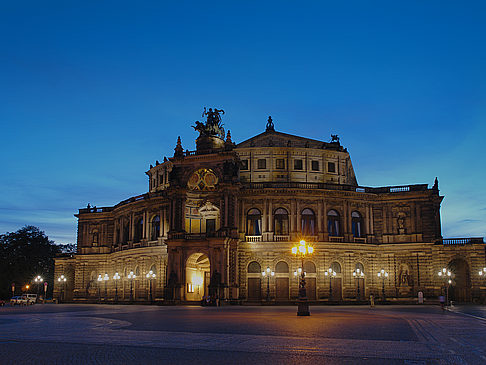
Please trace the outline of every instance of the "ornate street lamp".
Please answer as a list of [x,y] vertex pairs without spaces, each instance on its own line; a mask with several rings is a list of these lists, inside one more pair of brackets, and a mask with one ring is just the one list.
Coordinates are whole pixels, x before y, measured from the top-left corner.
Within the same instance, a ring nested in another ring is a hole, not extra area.
[[151,303],[153,300],[152,282],[156,277],[156,275],[151,269],[146,275],[146,277],[149,281],[150,290],[150,294],[149,299]]
[[386,301],[385,292],[385,285],[384,283],[386,278],[388,278],[389,274],[383,269],[381,269],[380,272],[377,273],[377,276],[382,279],[382,298],[384,303]]
[[438,276],[442,279],[443,283],[444,288],[445,286],[446,296],[446,306],[450,305],[449,304],[449,297],[448,295],[449,287],[452,283],[452,272],[445,268],[443,268],[438,272]]
[[60,301],[64,301],[64,287],[65,283],[67,280],[65,276],[63,275],[61,275],[58,279],[58,281],[61,285],[61,290]]
[[267,285],[266,300],[267,302],[270,301],[270,291],[269,284],[270,276],[274,277],[273,276],[275,275],[275,272],[270,270],[269,266],[268,268],[267,266],[266,271],[262,271],[262,276],[263,278],[267,277]]
[[360,291],[360,279],[364,278],[364,273],[360,268],[356,268],[353,272],[352,274],[355,279],[357,279],[357,300],[361,300]]
[[113,279],[115,283],[115,302],[118,302],[118,296],[117,287],[117,283],[120,278],[120,276],[117,271],[113,277]]
[[329,288],[329,301],[331,301],[333,297],[332,286],[332,279],[338,274],[331,268],[330,268],[326,271],[324,272],[325,276],[329,276],[330,281]]
[[305,279],[305,273],[303,269],[304,265],[304,259],[307,255],[311,255],[314,251],[313,247],[307,244],[305,240],[301,240],[298,245],[292,246],[292,252],[296,257],[300,257],[302,262],[302,267],[301,276],[299,284],[299,290],[298,307],[297,316],[310,316],[308,301],[307,300],[305,284],[306,284]]
[[128,277],[130,284],[130,300],[132,303],[133,299],[133,281],[136,277],[136,276],[133,271],[130,271],[130,272],[127,277]]
[[109,277],[107,273],[105,273],[103,278],[105,285],[104,301],[108,300],[107,299],[107,282],[109,279]]
[[101,283],[103,280],[103,278],[101,274],[100,273],[97,279],[98,285],[98,301],[101,302]]
[[[35,284],[36,282],[37,290],[37,295],[39,298],[40,292],[40,286],[44,279],[39,275],[37,275],[34,279]],[[38,298],[37,299],[38,301]]]
[[483,276],[486,276],[486,267],[484,268],[483,269],[479,271],[479,275],[481,276],[485,275]]

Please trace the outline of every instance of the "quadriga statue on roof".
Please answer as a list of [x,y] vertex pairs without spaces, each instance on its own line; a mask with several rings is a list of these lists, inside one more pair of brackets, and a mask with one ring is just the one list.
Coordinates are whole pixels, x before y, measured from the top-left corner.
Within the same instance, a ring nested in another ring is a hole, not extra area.
[[222,121],[220,114],[224,114],[224,110],[215,108],[214,110],[211,108],[207,111],[205,107],[202,115],[203,117],[207,116],[207,120],[205,124],[198,121],[195,122],[195,126],[192,127],[201,134],[199,135],[210,136],[216,136],[224,140],[225,134]]

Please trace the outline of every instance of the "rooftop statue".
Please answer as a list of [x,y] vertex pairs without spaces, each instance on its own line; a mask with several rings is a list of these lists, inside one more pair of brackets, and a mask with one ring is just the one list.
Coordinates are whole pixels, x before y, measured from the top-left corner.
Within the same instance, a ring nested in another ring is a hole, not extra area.
[[215,136],[224,139],[225,135],[222,120],[220,114],[224,114],[224,110],[215,108],[214,111],[211,107],[207,112],[206,107],[205,107],[201,117],[208,117],[205,124],[196,120],[195,124],[194,129],[200,133],[200,136]]
[[331,143],[335,142],[339,143],[340,140],[338,135],[337,134],[335,135],[331,134]]

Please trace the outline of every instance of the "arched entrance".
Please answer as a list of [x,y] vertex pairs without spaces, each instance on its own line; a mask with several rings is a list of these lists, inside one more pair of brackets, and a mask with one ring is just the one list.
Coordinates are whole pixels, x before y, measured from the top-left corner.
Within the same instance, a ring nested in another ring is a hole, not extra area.
[[471,301],[471,284],[469,267],[466,261],[458,258],[451,261],[448,266],[449,270],[454,274],[453,281],[452,285],[449,288],[449,300],[460,302],[467,302]]
[[186,265],[186,274],[185,297],[187,301],[200,301],[203,297],[207,295],[208,287],[210,279],[210,262],[208,256],[202,253],[194,253],[187,258]]

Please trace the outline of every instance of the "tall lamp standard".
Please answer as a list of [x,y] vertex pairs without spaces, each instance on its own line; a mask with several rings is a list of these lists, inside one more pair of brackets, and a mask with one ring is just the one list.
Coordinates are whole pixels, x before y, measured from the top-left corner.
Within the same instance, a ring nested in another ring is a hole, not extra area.
[[149,280],[149,284],[150,290],[149,301],[152,302],[153,300],[152,282],[156,277],[156,274],[151,270],[146,274],[146,278]]
[[39,275],[37,275],[34,279],[35,284],[36,282],[37,290],[37,295],[39,298],[40,292],[40,286],[43,281],[43,278]]
[[106,303],[107,297],[107,282],[109,279],[109,277],[107,273],[105,273],[103,278],[105,285],[104,285],[105,287],[104,300]]
[[103,278],[101,274],[99,274],[97,279],[98,285],[98,301],[101,302],[101,283],[103,280]]
[[275,274],[274,270],[273,272],[268,266],[266,269],[266,271],[262,271],[262,276],[263,278],[267,277],[267,285],[266,300],[267,302],[270,301],[270,289],[269,284],[270,276],[272,276],[272,278]]
[[59,282],[61,286],[60,301],[64,301],[64,287],[65,283],[67,280],[65,276],[63,275],[62,275],[58,278],[58,282]]
[[364,276],[364,272],[359,268],[355,268],[357,269],[352,273],[353,277],[357,279],[357,300],[361,300],[360,291],[360,278],[361,280]]
[[452,274],[451,271],[447,270],[446,268],[442,268],[438,273],[438,276],[442,279],[443,283],[444,288],[445,286],[446,294],[446,306],[450,305],[449,304],[449,299],[448,295],[449,287],[452,283],[452,279],[451,278]]
[[338,274],[331,268],[324,272],[325,276],[329,276],[330,281],[329,288],[329,301],[331,301],[333,297],[332,284],[332,279]]
[[118,302],[118,298],[117,283],[120,278],[120,276],[117,271],[113,277],[113,279],[115,283],[115,302]]
[[129,275],[128,273],[128,278],[130,282],[130,302],[134,301],[133,300],[133,279],[137,278],[136,277],[136,275],[132,272],[134,271],[130,271]]
[[385,292],[385,278],[388,278],[389,274],[383,269],[381,269],[380,272],[377,273],[377,276],[382,279],[382,297],[384,303],[386,301]]
[[305,284],[306,285],[305,279],[304,264],[304,259],[307,255],[311,255],[314,251],[313,247],[307,244],[305,240],[301,240],[298,245],[292,246],[292,252],[296,257],[300,257],[302,262],[302,267],[301,276],[299,284],[299,290],[298,307],[297,316],[310,316],[308,301],[307,300]]

